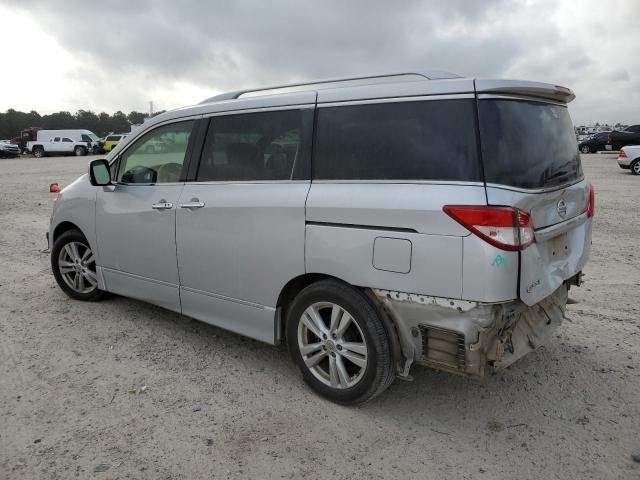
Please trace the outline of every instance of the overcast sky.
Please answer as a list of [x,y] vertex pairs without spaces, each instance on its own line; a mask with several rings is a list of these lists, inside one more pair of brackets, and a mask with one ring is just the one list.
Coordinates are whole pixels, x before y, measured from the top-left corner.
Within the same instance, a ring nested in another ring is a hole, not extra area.
[[425,69],[442,69],[473,77],[502,77],[543,81],[568,86],[578,94],[570,109],[575,123],[606,122],[640,123],[640,0],[536,1],[478,0],[416,1],[231,1],[158,1],[0,0],[0,112],[11,108],[49,113],[60,110],[147,111],[152,100],[157,111],[195,103],[224,90],[370,72]]

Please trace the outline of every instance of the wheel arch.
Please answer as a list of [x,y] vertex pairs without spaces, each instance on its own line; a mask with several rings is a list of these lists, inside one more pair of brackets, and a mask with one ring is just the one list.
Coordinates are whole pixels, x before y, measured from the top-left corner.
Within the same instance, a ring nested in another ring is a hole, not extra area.
[[54,228],[53,233],[53,238],[51,239],[51,243],[55,242],[57,238],[58,238],[64,233],[70,230],[76,229],[82,233],[86,237],[86,236],[82,229],[75,224],[69,221],[63,221]]

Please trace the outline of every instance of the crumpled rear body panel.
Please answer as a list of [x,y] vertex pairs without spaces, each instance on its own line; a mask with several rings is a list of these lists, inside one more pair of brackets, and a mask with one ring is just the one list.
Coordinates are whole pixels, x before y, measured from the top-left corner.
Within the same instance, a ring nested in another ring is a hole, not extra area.
[[519,300],[503,303],[487,304],[381,290],[373,291],[395,323],[405,361],[400,375],[408,375],[411,364],[415,363],[459,374],[473,376],[484,376],[487,367],[504,368],[530,352],[545,344],[563,320],[566,306],[568,287],[564,284],[552,294],[533,306],[528,306]]

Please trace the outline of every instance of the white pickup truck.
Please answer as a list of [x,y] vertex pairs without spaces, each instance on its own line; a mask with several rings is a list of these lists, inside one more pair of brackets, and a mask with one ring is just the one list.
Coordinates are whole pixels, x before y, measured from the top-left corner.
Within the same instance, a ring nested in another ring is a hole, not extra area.
[[39,158],[51,154],[59,154],[72,153],[78,156],[86,155],[92,151],[93,143],[98,141],[97,137],[94,133],[87,130],[41,130],[37,132],[37,140],[28,142],[27,141],[26,150]]

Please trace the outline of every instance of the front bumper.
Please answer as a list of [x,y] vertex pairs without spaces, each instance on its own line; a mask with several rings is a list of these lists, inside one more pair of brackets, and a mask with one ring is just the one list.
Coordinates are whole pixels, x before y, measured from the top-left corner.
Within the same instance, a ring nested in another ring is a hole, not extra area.
[[565,282],[552,294],[533,306],[528,306],[519,300],[504,303],[488,304],[407,294],[382,290],[374,290],[375,295],[384,306],[396,327],[404,360],[399,372],[401,376],[409,375],[409,368],[413,363],[468,376],[484,376],[488,368],[504,368],[546,343],[563,320],[568,296],[568,286]]

